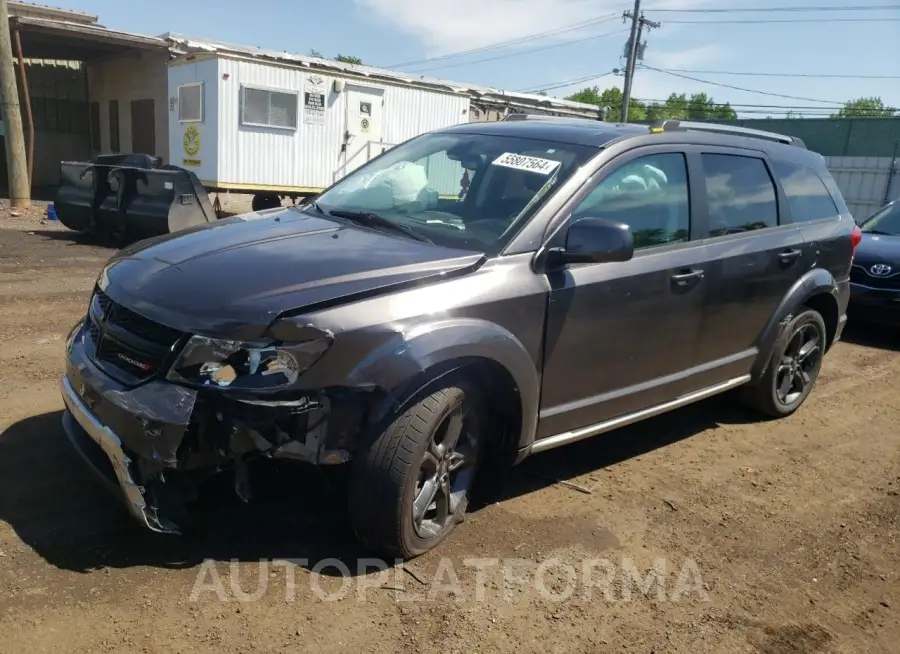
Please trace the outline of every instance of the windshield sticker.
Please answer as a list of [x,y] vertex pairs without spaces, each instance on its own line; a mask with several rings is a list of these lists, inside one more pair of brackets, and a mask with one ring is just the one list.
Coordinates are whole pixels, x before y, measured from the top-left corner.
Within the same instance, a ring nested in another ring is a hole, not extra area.
[[560,165],[559,161],[552,160],[512,153],[504,153],[492,162],[493,165],[502,166],[530,172],[534,172],[545,175],[549,175]]

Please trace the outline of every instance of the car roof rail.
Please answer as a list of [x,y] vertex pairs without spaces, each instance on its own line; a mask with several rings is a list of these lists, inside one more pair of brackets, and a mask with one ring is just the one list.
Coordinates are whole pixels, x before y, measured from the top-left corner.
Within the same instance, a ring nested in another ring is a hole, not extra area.
[[580,115],[556,115],[538,114],[516,113],[510,113],[503,118],[502,121],[548,120],[570,120],[605,121],[609,111],[609,107],[599,108],[596,116]]
[[743,127],[701,122],[668,119],[654,122],[650,127],[651,133],[658,133],[668,131],[682,131],[686,130],[716,133],[757,138],[799,147],[806,149],[805,143],[798,137],[791,136],[767,131]]

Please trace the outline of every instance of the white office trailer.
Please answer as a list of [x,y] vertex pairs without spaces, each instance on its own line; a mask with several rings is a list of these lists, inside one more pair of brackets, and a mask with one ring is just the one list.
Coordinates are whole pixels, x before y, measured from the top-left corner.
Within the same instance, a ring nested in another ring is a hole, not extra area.
[[[387,149],[430,130],[473,121],[501,119],[510,112],[596,117],[597,107],[533,94],[511,93],[312,57],[258,50],[169,34],[165,36],[177,55],[168,62],[169,163],[192,170],[209,190],[255,194],[255,208],[278,205],[280,198],[313,195]],[[445,167],[437,177],[432,169],[428,177],[440,179],[438,193],[457,193],[463,171],[457,162],[434,160],[424,165]]]
[[88,161],[101,154],[136,153],[160,157],[164,162],[192,170],[208,189],[262,195],[296,196],[314,194],[387,148],[426,131],[469,121],[499,120],[514,112],[597,117],[598,107],[534,94],[514,92],[394,71],[174,34],[149,36],[111,30],[97,23],[97,17],[68,12],[17,4],[12,26],[21,38],[29,92],[23,117],[33,116],[34,154],[35,184],[58,185],[60,161]]

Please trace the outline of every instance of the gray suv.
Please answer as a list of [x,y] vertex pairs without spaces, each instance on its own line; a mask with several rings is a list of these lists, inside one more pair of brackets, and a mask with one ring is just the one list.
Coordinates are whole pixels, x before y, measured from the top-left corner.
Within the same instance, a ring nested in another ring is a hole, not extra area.
[[821,157],[790,136],[720,126],[669,121],[650,127],[572,119],[531,118],[513,122],[465,124],[421,135],[382,154],[299,207],[265,210],[138,243],[121,251],[101,270],[86,314],[68,336],[64,424],[71,441],[98,472],[111,481],[132,514],[150,530],[177,534],[189,526],[192,500],[208,476],[233,474],[235,493],[250,500],[247,466],[262,457],[350,467],[349,512],[358,538],[382,555],[414,557],[438,545],[464,516],[474,474],[485,459],[509,463],[731,390],[765,415],[779,417],[797,411],[814,386],[825,353],[839,338],[846,320],[851,262],[861,235]]

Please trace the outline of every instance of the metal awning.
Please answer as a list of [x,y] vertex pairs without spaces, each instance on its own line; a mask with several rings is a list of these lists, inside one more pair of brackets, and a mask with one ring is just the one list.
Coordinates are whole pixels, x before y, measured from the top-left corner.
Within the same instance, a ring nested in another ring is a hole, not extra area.
[[166,51],[169,49],[169,44],[165,39],[134,34],[108,29],[101,26],[25,17],[14,17],[10,19],[10,30],[19,30],[24,58],[86,61],[133,52],[137,50]]

